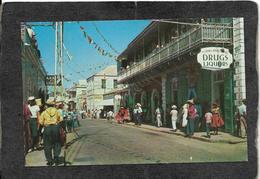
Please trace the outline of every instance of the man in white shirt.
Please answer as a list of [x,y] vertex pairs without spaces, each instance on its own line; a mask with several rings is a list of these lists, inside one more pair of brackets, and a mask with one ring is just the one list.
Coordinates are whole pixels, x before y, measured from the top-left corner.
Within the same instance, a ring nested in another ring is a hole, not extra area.
[[39,113],[40,109],[39,106],[36,105],[35,97],[34,96],[30,96],[28,99],[29,104],[28,106],[31,113],[31,116],[29,121],[31,133],[32,141],[32,145],[28,152],[30,152],[37,149],[38,145],[38,141],[39,137],[38,133],[39,125]]
[[178,115],[177,107],[178,106],[174,105],[173,104],[172,109],[170,113],[172,122],[172,127],[174,132],[178,131],[177,130],[176,123]]
[[113,115],[114,115],[112,111],[110,110],[111,111],[107,112],[107,119],[111,121],[113,117]]

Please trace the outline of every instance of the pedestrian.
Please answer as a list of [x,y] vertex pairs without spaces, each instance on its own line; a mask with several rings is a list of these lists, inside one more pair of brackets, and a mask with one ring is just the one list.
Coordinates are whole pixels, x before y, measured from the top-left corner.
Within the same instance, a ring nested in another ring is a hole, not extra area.
[[187,101],[188,105],[188,115],[187,119],[188,123],[187,121],[186,132],[186,137],[190,137],[193,136],[194,132],[194,122],[197,114],[196,109],[194,105],[194,104],[193,100],[189,100]]
[[60,114],[61,118],[61,122],[62,121],[60,124],[63,129],[66,130],[65,127],[66,129],[65,120],[63,118],[64,113],[63,110],[64,112],[63,108],[64,106],[62,102],[57,102],[56,104],[56,108]]
[[[58,165],[59,163],[59,156],[61,152],[60,130],[59,122],[60,123],[61,122],[61,118],[60,114],[56,108],[55,109],[55,105],[54,98],[49,98],[46,103],[48,107],[41,115],[40,122],[40,124],[44,126],[43,140],[44,142],[44,151],[48,166],[52,166],[53,164]],[[52,156],[52,149],[54,152],[54,159]]]
[[211,127],[212,127],[214,131],[214,135],[218,135],[218,132],[219,128],[223,126],[224,124],[224,122],[220,114],[220,109],[217,103],[213,103],[211,111],[213,116],[212,115],[212,120]]
[[176,123],[178,116],[177,106],[175,105],[173,105],[172,108],[171,112],[170,112],[172,124],[173,131],[176,132],[177,130]]
[[204,118],[205,116],[206,128],[206,134],[209,139],[210,137],[210,131],[212,119],[212,114],[209,108],[207,111],[207,113],[206,111]]
[[111,110],[107,112],[107,119],[108,121],[112,121],[112,119],[114,116],[113,112]]
[[125,112],[124,107],[120,107],[118,114],[117,121],[117,122],[121,124],[122,123],[123,123]]
[[100,115],[101,111],[102,110],[98,109],[96,111],[96,119],[100,119]]
[[140,127],[142,120],[142,111],[141,104],[139,103],[137,103],[137,123]]
[[32,140],[32,146],[30,150],[28,151],[30,152],[35,150],[38,149],[39,135],[38,128],[39,130],[39,113],[40,109],[38,105],[36,105],[35,97],[34,96],[30,96],[28,99],[29,103],[29,106],[28,106],[31,113],[31,116],[29,121],[31,134]]
[[67,123],[66,121],[67,125],[67,129],[69,133],[71,133],[73,128],[73,113],[74,112],[70,111],[68,113],[67,119]]
[[73,130],[79,127],[80,126],[77,113],[75,108],[72,113],[72,122],[73,120],[72,124],[73,128],[72,126]]
[[[38,131],[39,137],[39,142],[38,143],[40,148],[42,149],[43,147],[43,134],[44,128],[39,122],[39,127]],[[39,121],[40,119],[41,114],[46,110],[46,107],[47,109],[46,105],[39,103],[42,104],[38,107],[40,107],[39,116]]]
[[29,121],[31,117],[32,114],[31,113],[29,107],[29,103],[27,103],[23,105],[23,117],[24,121],[23,119],[24,133],[24,140],[25,154],[27,154],[27,152],[31,149],[32,143],[31,133]]
[[138,107],[136,104],[133,111],[133,118],[136,126],[138,123],[137,115],[138,111]]
[[161,111],[159,107],[160,106],[158,106],[155,111],[156,118],[157,126],[157,127],[161,127],[162,126],[161,117]]
[[183,128],[187,126],[188,119],[187,121],[188,113],[188,104],[184,104],[182,108],[182,123],[181,123]]
[[195,118],[194,131],[198,132],[200,129],[202,121],[202,110],[201,105],[198,98],[196,96],[194,99],[194,102],[197,114]]
[[236,121],[237,119],[237,136],[241,137],[245,137],[247,133],[247,120],[246,103],[246,99],[244,99],[241,101],[241,105],[238,107]]

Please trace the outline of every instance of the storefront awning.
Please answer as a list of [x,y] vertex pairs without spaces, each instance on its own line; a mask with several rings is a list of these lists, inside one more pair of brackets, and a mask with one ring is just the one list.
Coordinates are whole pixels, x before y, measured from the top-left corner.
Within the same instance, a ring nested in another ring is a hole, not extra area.
[[106,99],[108,100],[104,100],[96,104],[96,106],[113,106],[114,104],[113,99]]

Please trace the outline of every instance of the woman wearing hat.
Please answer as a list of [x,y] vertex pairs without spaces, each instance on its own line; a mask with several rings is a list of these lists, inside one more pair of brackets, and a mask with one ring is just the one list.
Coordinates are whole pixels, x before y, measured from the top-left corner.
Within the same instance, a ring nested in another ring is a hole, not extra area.
[[[55,162],[57,166],[59,162],[59,157],[61,150],[60,131],[60,126],[58,125],[61,121],[62,119],[59,111],[55,108],[55,104],[54,99],[50,98],[49,98],[46,103],[48,107],[41,115],[40,122],[40,124],[44,126],[44,131],[43,135],[44,147],[45,156],[47,161],[47,165],[50,166]],[[54,150],[54,159],[52,156],[52,150]]]
[[218,133],[218,128],[222,127],[224,124],[224,122],[221,116],[220,115],[220,109],[217,103],[213,103],[211,111],[212,111],[212,120],[211,127],[212,127],[214,131],[214,135],[217,135]]
[[178,115],[177,106],[175,105],[173,105],[172,108],[171,112],[170,112],[172,124],[173,131],[176,132],[177,131],[176,124],[177,119]]
[[39,106],[36,105],[35,97],[33,96],[32,96],[28,98],[29,104],[28,106],[31,113],[31,116],[29,122],[31,132],[32,142],[32,146],[30,150],[29,148],[29,152],[37,149],[38,147],[38,141],[39,137],[38,133],[39,123],[39,113],[40,109]]

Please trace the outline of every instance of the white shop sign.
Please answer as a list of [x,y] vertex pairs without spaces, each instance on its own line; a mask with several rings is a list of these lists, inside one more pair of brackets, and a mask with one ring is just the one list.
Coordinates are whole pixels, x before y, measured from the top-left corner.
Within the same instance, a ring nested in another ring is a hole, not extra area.
[[220,47],[208,47],[204,48],[201,48],[201,50],[199,54],[198,52],[197,59],[198,63],[200,63],[202,67],[202,69],[213,70],[219,70],[226,69],[230,68],[230,65],[233,61],[232,55],[230,53],[228,49]]

